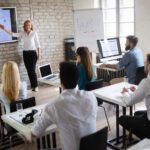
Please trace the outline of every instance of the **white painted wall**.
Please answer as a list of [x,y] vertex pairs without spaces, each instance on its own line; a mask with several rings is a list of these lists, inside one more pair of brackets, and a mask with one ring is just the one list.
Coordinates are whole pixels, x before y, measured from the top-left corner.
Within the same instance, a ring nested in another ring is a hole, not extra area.
[[138,46],[142,49],[144,56],[144,58],[147,53],[150,53],[150,0],[135,0],[135,33],[138,38],[139,38],[139,42]]

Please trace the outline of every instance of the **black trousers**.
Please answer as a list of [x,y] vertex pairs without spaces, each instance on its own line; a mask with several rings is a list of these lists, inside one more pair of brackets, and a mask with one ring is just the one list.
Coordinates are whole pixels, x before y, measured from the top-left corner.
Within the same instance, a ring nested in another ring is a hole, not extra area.
[[126,129],[130,131],[132,131],[133,135],[134,134],[141,139],[146,138],[150,138],[150,122],[147,118],[147,111],[138,111],[136,112],[135,112],[134,116],[121,116],[119,119],[119,121],[120,125],[121,125]]
[[35,69],[36,70],[37,55],[36,51],[32,50],[28,50],[30,51],[23,51],[23,56],[25,67],[26,67],[29,78],[31,84],[31,88],[34,88],[38,86],[37,77]]

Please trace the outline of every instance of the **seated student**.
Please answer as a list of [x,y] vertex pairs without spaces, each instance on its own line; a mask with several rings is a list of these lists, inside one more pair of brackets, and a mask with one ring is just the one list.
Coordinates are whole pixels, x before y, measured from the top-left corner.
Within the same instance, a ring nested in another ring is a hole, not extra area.
[[14,101],[16,101],[22,99],[26,99],[27,95],[27,86],[25,82],[20,82],[20,77],[18,67],[16,63],[12,61],[9,61],[5,63],[3,67],[2,74],[2,84],[0,86],[0,101],[2,101],[5,107],[6,111],[6,113],[9,113],[10,111],[10,103]]
[[130,130],[138,137],[142,139],[145,138],[150,138],[150,54],[148,54],[147,57],[146,65],[145,66],[145,70],[148,74],[148,77],[142,80],[137,89],[136,89],[133,87],[130,88],[130,90],[134,92],[133,94],[128,91],[128,89],[124,88],[122,92],[123,96],[124,96],[124,100],[127,105],[131,106],[139,102],[144,100],[145,98],[145,103],[147,110],[143,111],[139,111],[135,112],[134,116],[121,116],[119,120],[120,124],[128,130]]
[[78,64],[79,75],[79,79],[78,86],[80,90],[84,90],[85,89],[85,85],[90,81],[95,81],[96,75],[95,71],[95,67],[92,66],[92,63],[89,51],[90,50],[86,47],[79,47],[76,52],[77,62],[78,60],[79,66]]
[[132,35],[126,37],[126,48],[124,48],[128,51],[128,50],[130,51],[126,53],[123,57],[119,62],[118,64],[103,64],[99,67],[102,68],[106,67],[109,68],[118,69],[125,68],[125,70],[128,80],[129,78],[129,83],[134,84],[135,84],[137,68],[143,67],[144,65],[144,61],[142,53],[140,49],[136,47],[136,46],[138,42],[138,38],[134,36],[130,36]]
[[60,80],[63,91],[60,96],[59,96],[52,102],[47,105],[44,110],[41,116],[37,121],[34,126],[31,130],[33,136],[39,136],[44,132],[47,127],[53,124],[56,124],[58,128],[59,134],[60,136],[61,146],[63,150],[79,150],[79,147],[80,139],[85,136],[93,133],[96,131],[96,127],[97,105],[97,101],[95,96],[90,92],[79,90],[76,88],[78,81],[79,77],[78,72],[78,68],[74,64],[67,62],[63,62],[61,63],[60,64]]

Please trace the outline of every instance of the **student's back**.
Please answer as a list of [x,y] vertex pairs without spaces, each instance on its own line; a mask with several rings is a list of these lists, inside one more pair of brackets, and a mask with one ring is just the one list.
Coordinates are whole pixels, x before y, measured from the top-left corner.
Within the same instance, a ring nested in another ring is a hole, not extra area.
[[[73,89],[71,90],[64,90],[60,96],[55,100],[53,104],[51,103],[46,106],[45,111],[45,117],[43,117],[41,121],[47,119],[47,123],[54,123],[57,125],[60,137],[62,149],[65,150],[79,150],[79,146],[80,140],[82,137],[90,134],[95,132],[96,130],[96,125],[97,105],[97,101],[95,97],[92,93],[81,90]],[[36,133],[36,135],[40,135],[40,131],[36,130],[39,128],[42,129],[44,125],[40,126],[38,125],[38,121],[36,124],[37,128],[34,128],[33,133]]]
[[59,133],[61,142],[61,146],[63,150],[79,150],[79,146],[80,140],[82,137],[90,134],[95,132],[96,131],[96,127],[97,105],[97,101],[95,96],[91,93],[86,91],[78,90],[76,87],[79,79],[79,75],[77,66],[71,63],[67,62],[64,62],[60,63],[60,80],[62,87],[63,91],[60,96],[56,98],[53,102],[49,103],[45,108],[41,116],[37,121],[32,129],[31,128],[32,135],[36,136],[40,136],[44,132],[46,128],[52,124],[56,124],[58,128]]
[[[82,64],[80,64],[78,65],[79,75],[79,79],[78,86],[80,90],[85,90],[85,87],[88,82],[89,82],[86,71],[85,70]],[[95,81],[95,68],[93,65],[93,77],[91,81]]]
[[10,103],[14,101],[20,100],[21,99],[25,99],[27,96],[27,86],[25,82],[20,82],[20,78],[18,66],[15,62],[11,61],[6,62],[3,66],[2,75],[2,84],[0,84],[0,101],[2,101],[5,107],[6,111],[6,113],[9,113],[10,111]]
[[77,60],[79,64],[78,67],[79,75],[79,79],[78,86],[80,90],[85,90],[85,87],[87,83],[91,81],[95,81],[95,68],[93,67],[91,58],[90,53],[88,47],[79,47],[76,52],[76,54]]
[[[0,101],[4,104],[6,112],[6,114],[10,113],[10,104],[9,100],[5,97],[2,91],[2,86],[0,83]],[[19,95],[18,100],[23,100],[27,98],[27,86],[26,82],[21,82],[20,85]]]
[[144,62],[142,53],[140,49],[136,47],[134,47],[134,48],[124,55],[123,59],[119,62],[119,66],[122,67],[126,66],[125,67],[125,69],[128,79],[129,77],[129,83],[130,83],[134,84],[135,83],[136,75],[137,68],[142,67],[144,66]]

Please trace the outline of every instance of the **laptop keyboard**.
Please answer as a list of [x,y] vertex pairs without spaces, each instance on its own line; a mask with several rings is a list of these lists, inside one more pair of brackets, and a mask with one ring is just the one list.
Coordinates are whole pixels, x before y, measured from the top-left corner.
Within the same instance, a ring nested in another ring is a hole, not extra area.
[[53,75],[44,79],[51,79],[58,76],[55,75]]

